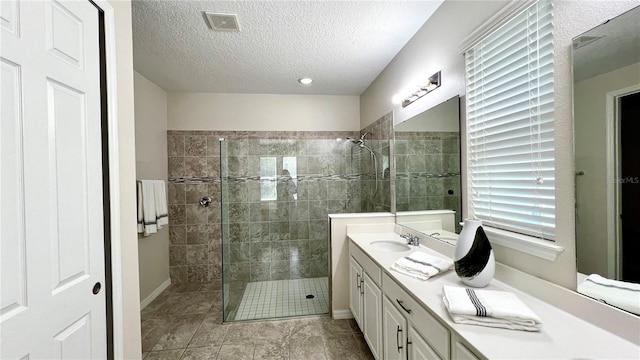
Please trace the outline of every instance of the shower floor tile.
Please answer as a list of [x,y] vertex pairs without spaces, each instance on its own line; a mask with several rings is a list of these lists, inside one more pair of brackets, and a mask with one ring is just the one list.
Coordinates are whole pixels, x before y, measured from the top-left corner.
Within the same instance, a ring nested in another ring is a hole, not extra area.
[[[328,313],[328,277],[317,278],[252,282],[247,284],[235,316],[233,320],[247,320],[282,317],[323,314]],[[314,295],[310,300],[307,295]]]

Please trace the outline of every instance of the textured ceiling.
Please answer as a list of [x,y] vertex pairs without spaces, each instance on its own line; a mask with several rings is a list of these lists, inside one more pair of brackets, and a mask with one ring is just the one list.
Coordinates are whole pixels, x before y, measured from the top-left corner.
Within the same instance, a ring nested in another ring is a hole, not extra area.
[[[133,0],[133,20],[134,69],[167,91],[237,93],[359,95],[363,92],[439,6],[442,1],[183,1],[145,1]],[[216,32],[209,29],[203,18],[202,11],[233,13],[238,15],[241,32]],[[310,86],[301,86],[296,79],[307,75],[316,81]]]

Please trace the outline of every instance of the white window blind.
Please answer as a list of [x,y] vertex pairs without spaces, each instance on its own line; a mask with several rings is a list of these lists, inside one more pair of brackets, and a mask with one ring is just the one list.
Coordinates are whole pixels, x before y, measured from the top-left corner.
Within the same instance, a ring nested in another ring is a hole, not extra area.
[[467,92],[467,118],[469,193],[470,204],[474,216],[482,221],[485,225],[554,241],[555,229],[554,127],[553,38],[553,18],[551,1],[545,0],[536,2],[465,52]]

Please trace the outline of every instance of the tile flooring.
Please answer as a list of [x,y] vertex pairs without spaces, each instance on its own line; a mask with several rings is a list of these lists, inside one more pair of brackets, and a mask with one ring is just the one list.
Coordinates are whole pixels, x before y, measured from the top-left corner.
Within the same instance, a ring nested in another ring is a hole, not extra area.
[[293,319],[270,321],[239,322],[230,324],[222,324],[222,292],[219,284],[205,283],[192,283],[171,286],[142,311],[142,348],[144,360],[193,360],[197,359],[226,360],[260,359],[307,360],[367,360],[373,358],[362,335],[353,320],[333,320],[327,316],[318,316]]
[[[328,314],[328,277],[304,279],[251,282],[247,284],[241,301],[234,318],[236,320],[248,320],[306,315]],[[315,297],[309,299],[305,297],[310,294]]]

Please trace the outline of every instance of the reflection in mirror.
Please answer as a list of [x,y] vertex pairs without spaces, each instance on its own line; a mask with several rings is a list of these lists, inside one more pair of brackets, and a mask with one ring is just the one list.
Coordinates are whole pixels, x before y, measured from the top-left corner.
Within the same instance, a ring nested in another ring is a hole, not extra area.
[[460,230],[461,210],[459,96],[456,96],[440,104],[399,124],[394,127],[396,175],[395,179],[397,222],[408,227],[447,242],[455,241]]
[[573,44],[574,120],[576,187],[576,243],[578,278],[578,291],[635,314],[640,314],[640,264],[636,258],[640,251],[640,164],[637,160],[640,155],[640,72],[640,7],[637,7],[575,38]]

